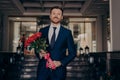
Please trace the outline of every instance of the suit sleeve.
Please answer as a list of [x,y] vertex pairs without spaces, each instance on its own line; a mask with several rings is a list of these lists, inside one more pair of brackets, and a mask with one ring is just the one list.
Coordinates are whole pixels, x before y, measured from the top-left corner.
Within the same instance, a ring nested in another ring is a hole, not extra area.
[[76,55],[76,51],[75,46],[71,32],[71,31],[68,32],[67,41],[68,52],[68,56],[67,56],[62,60],[61,61],[62,65],[65,66],[72,60],[73,60],[73,59]]

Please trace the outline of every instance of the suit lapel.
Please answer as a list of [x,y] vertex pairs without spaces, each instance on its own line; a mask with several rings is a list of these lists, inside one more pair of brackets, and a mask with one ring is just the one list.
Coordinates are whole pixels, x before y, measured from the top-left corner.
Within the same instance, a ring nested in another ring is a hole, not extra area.
[[50,27],[49,25],[46,29],[44,34],[45,34],[47,42],[46,40],[46,42],[49,46],[48,34],[48,32]]

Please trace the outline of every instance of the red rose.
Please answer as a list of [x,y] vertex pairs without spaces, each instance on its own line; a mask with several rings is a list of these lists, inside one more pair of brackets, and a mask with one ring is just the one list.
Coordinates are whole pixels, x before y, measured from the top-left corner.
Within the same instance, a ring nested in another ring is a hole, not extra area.
[[34,37],[31,37],[27,39],[27,43],[30,43],[34,41]]
[[29,45],[38,38],[39,38],[43,35],[42,34],[41,32],[38,32],[34,34],[28,38],[25,42],[25,47],[27,47]]
[[34,39],[35,41],[36,39],[41,37],[41,33],[39,32],[38,32],[33,35]]
[[36,33],[37,38],[40,37],[41,37],[42,33],[41,32],[37,32],[39,33]]
[[28,38],[32,41],[33,41],[37,38],[35,37],[37,36],[33,35]]
[[29,44],[30,46],[30,43],[26,41],[25,42],[25,49]]

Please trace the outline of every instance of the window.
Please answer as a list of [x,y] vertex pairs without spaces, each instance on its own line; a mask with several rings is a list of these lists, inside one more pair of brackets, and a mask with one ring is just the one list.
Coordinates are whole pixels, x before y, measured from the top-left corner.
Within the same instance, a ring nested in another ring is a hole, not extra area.
[[87,46],[88,46],[91,52],[95,52],[96,50],[96,42],[95,38],[96,40],[95,36],[96,38],[95,33],[95,26],[93,25],[96,19],[94,18],[70,18],[69,29],[71,29],[74,39],[75,42],[77,46],[77,51],[79,52],[80,47],[84,48],[83,49]]

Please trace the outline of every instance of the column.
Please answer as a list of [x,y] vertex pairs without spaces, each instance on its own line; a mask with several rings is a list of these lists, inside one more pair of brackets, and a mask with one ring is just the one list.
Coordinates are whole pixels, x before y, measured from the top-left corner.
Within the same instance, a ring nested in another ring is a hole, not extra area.
[[3,29],[2,42],[3,42],[2,45],[2,51],[9,51],[9,29],[8,16],[7,15],[3,15]]
[[97,48],[97,52],[102,52],[102,39],[103,41],[102,36],[102,16],[100,14],[98,17],[97,15],[96,26],[96,36]]
[[111,35],[111,51],[116,51],[120,50],[120,3],[119,5],[120,1],[120,0],[110,0],[110,27],[111,31],[110,29]]

